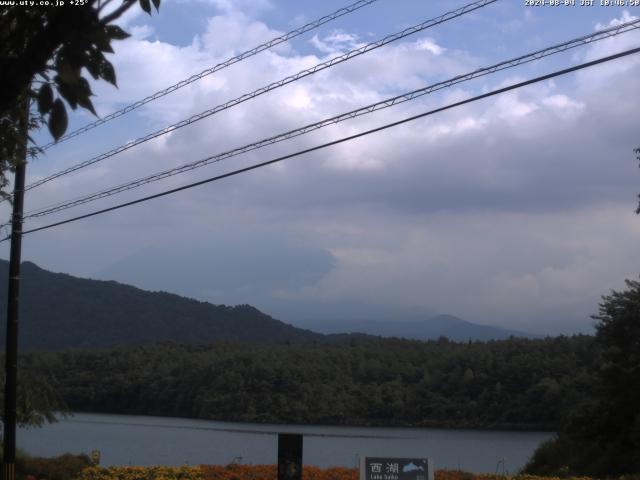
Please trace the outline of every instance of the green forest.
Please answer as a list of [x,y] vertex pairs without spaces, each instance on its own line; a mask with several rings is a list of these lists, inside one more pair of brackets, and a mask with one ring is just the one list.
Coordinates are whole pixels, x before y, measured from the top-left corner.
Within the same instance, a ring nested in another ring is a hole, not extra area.
[[303,345],[284,340],[279,344],[217,342],[204,345],[174,343],[26,353],[20,360],[19,422],[34,425],[50,419],[52,410],[190,417],[216,420],[258,422],[499,429],[553,430],[559,433],[536,451],[526,469],[528,473],[565,476],[572,474],[602,477],[640,472],[640,281],[626,280],[627,289],[604,296],[595,319],[595,336],[582,335],[539,339],[511,338],[507,340],[454,342],[443,337],[433,342],[350,336],[347,344],[310,343]]
[[502,341],[453,343],[445,339],[427,342],[387,339],[342,345],[268,345],[219,343],[203,346],[168,344],[95,350],[76,350],[25,355],[20,362],[23,371],[47,376],[70,410],[76,411],[189,417],[232,421],[367,425],[430,426],[476,428],[556,429],[565,413],[589,395],[592,378],[590,371],[596,359],[593,336],[576,336],[537,340],[513,339]]

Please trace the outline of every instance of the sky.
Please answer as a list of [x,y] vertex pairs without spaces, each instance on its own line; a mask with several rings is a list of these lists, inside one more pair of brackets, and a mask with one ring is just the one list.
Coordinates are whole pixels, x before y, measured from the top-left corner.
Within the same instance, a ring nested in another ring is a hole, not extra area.
[[[309,320],[428,318],[437,314],[451,314],[470,321],[545,335],[591,332],[602,295],[624,288],[624,279],[639,277],[640,216],[635,215],[640,174],[633,149],[640,146],[640,54],[635,55],[522,88],[246,173],[127,208],[25,236],[22,256],[46,269],[84,277],[129,283],[145,289],[167,291],[218,304],[251,304],[281,320],[296,324]],[[525,6],[525,0],[500,0],[481,9],[410,36],[263,95],[27,192],[26,212],[237,147],[638,17],[640,7],[588,6]],[[163,0],[159,13],[150,17],[135,7],[118,22],[133,36],[117,43],[110,58],[117,72],[118,88],[93,81],[94,105],[102,116],[348,4],[344,1],[276,0]],[[465,0],[380,0],[279,46],[213,74],[122,117],[50,149],[27,166],[28,183],[381,38],[465,5]],[[348,136],[546,73],[640,46],[639,30],[454,86],[420,98],[127,192],[26,223],[28,229],[179,186]],[[70,130],[94,120],[89,112],[75,111],[70,118]],[[45,144],[51,139],[44,130],[36,139]],[[2,243],[0,256],[8,258],[8,244]],[[6,202],[0,215],[10,217]]]

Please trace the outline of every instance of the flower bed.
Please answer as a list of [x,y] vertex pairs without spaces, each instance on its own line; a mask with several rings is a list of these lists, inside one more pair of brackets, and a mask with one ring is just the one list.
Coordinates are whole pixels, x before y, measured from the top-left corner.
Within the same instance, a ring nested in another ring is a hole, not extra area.
[[[277,470],[275,465],[202,465],[195,467],[165,467],[161,466],[151,467],[90,467],[84,470],[78,480],[275,480],[277,476]],[[588,477],[568,477],[561,479],[557,477],[540,477],[529,475],[506,476],[493,474],[475,474],[461,471],[445,470],[437,470],[435,474],[435,480],[595,480]],[[335,467],[323,469],[312,466],[305,466],[303,472],[303,480],[358,480],[358,470],[354,468]],[[640,478],[623,477],[618,480],[640,480]]]

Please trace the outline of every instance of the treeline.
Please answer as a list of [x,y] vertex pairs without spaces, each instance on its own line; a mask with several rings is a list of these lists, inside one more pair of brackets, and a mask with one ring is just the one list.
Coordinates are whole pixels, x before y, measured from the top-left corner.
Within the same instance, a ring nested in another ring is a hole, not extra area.
[[527,473],[550,476],[585,475],[601,478],[624,475],[628,478],[640,478],[640,281],[627,279],[625,291],[613,291],[608,295],[602,297],[598,314],[591,317],[596,320],[595,327],[594,350],[597,354],[597,362],[593,363],[591,393],[583,402],[572,409],[555,437],[538,448],[526,468]]
[[21,366],[26,370],[46,374],[70,409],[76,411],[187,417],[231,421],[366,425],[428,426],[474,428],[556,429],[567,412],[589,397],[594,362],[598,361],[592,336],[574,336],[539,340],[511,339],[502,341],[455,343],[445,340],[424,342],[390,339],[352,345],[267,345],[220,343],[204,346],[161,344],[150,346],[32,354],[22,357]]

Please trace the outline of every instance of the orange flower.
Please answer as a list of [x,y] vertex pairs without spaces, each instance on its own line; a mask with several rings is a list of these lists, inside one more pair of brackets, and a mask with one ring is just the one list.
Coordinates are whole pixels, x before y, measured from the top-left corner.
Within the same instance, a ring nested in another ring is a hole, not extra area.
[[[273,465],[244,465],[232,464],[230,465],[201,465],[197,467],[166,467],[162,466],[148,467],[91,467],[84,469],[79,480],[277,480],[277,467]],[[437,470],[435,474],[435,480],[562,480],[554,477],[539,477],[528,475],[521,475],[507,476],[492,474],[475,474],[467,472],[452,470]],[[334,467],[324,469],[313,466],[304,466],[302,476],[303,480],[358,480],[359,474],[358,470],[354,468]],[[595,480],[585,477],[572,477],[564,480]],[[618,480],[640,480],[622,478]]]

